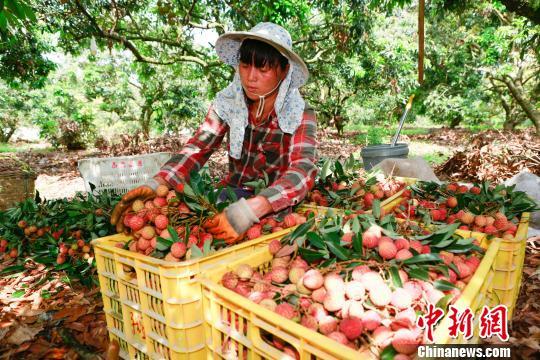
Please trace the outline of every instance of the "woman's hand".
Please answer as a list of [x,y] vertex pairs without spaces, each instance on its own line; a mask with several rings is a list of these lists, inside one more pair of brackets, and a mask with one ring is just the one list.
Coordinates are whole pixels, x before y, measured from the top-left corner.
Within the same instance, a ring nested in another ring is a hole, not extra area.
[[247,230],[255,223],[259,222],[259,218],[267,214],[272,211],[270,204],[263,196],[257,196],[248,200],[243,198],[227,207],[222,213],[218,214],[204,223],[203,227],[217,239],[222,239],[228,244],[233,244],[239,241]]

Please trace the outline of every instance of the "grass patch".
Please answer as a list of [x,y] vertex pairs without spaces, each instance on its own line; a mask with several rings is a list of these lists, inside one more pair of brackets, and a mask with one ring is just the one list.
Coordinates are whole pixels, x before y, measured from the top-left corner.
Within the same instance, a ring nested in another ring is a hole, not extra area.
[[0,143],[0,153],[5,153],[22,152],[26,151],[31,150],[37,153],[46,153],[51,152],[56,150],[49,144],[45,143],[19,143],[15,144],[11,143]]
[[450,154],[439,152],[437,153],[423,155],[423,157],[430,165],[434,166],[439,165],[443,163],[450,158]]
[[14,146],[10,144],[4,143],[0,143],[0,153],[16,152],[17,150],[18,149]]

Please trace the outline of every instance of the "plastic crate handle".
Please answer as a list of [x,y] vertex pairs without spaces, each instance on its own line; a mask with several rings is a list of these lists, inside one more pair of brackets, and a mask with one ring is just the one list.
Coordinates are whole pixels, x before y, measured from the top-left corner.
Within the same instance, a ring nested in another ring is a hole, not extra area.
[[[251,321],[252,325],[251,334],[252,335],[251,339],[254,347],[260,351],[260,353],[266,354],[270,355],[269,358],[282,359],[289,356],[287,354],[266,342],[262,338],[259,326],[253,325],[253,321]],[[271,334],[280,338],[284,341],[287,336],[279,336],[282,332],[266,322],[257,317],[257,322],[261,322],[266,324],[266,326],[273,328]],[[300,355],[300,351],[294,345],[289,342],[286,343],[294,348]]]

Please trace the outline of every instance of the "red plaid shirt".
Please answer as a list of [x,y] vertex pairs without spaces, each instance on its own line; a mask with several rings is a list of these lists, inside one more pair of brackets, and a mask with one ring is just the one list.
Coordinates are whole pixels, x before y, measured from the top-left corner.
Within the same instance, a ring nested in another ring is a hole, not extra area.
[[[301,201],[313,186],[315,177],[317,173],[316,132],[316,118],[313,109],[306,107],[301,124],[293,134],[283,133],[279,127],[277,117],[274,110],[262,124],[255,125],[254,119],[250,114],[248,127],[246,127],[242,153],[240,159],[235,159],[229,156],[229,173],[223,181],[226,185],[237,187],[245,187],[246,182],[264,178],[263,171],[268,175],[270,186],[258,193],[267,198],[275,212],[296,204]],[[205,120],[194,135],[179,153],[173,156],[160,170],[158,174],[174,187],[188,177],[189,173],[193,170],[197,171],[204,165],[211,155],[220,145],[224,137],[228,133],[229,127],[224,121],[219,118],[211,106]]]

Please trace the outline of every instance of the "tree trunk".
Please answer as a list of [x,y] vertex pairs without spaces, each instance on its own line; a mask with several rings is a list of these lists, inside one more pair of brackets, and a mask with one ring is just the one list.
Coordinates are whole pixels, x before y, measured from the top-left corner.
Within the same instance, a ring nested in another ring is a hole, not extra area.
[[[533,0],[501,0],[501,1],[509,11],[514,12],[519,15],[527,18],[536,24],[540,24],[540,8],[537,1]],[[536,5],[534,4],[536,1]]]
[[149,140],[150,126],[150,122],[151,112],[149,107],[145,106],[142,110],[140,115],[139,122],[141,126],[141,130],[143,134],[145,140]]
[[462,120],[463,119],[459,116],[457,116],[451,120],[450,127],[452,129],[456,128],[460,123]]
[[536,129],[536,133],[540,136],[540,112],[535,108],[533,104],[526,99],[521,86],[517,85],[512,78],[506,76],[501,80],[505,83],[513,97],[517,103],[522,109],[527,116],[533,123]]
[[17,128],[10,127],[8,131],[7,132],[1,131],[0,132],[0,143],[8,143],[11,138],[13,135],[16,129]]

